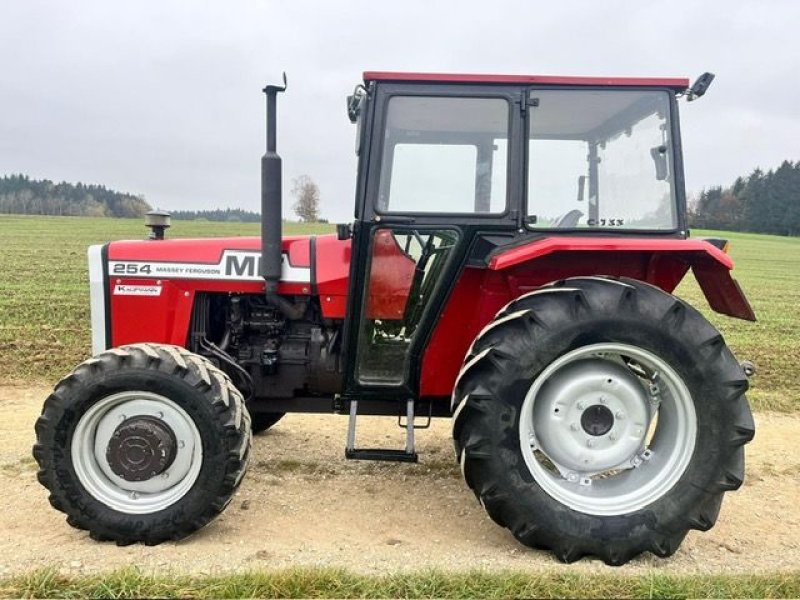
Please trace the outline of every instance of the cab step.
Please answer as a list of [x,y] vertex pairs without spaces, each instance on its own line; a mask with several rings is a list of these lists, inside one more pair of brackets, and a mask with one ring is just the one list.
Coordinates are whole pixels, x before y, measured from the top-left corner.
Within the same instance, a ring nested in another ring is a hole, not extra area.
[[367,460],[393,462],[418,462],[418,456],[415,452],[409,453],[404,450],[388,449],[352,449],[346,448],[345,455],[347,459],[356,460]]
[[358,460],[367,460],[397,462],[418,462],[418,455],[415,450],[414,422],[415,410],[415,404],[413,399],[409,399],[406,404],[406,423],[404,427],[406,431],[406,441],[404,449],[360,449],[355,447],[356,435],[356,424],[358,413],[358,400],[352,400],[350,406],[347,439],[345,451],[345,459]]

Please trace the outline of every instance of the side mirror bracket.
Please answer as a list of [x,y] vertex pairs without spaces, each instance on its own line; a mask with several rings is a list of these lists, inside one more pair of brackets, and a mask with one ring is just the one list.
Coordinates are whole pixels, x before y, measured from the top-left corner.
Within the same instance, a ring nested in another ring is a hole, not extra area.
[[336,224],[337,239],[341,241],[350,239],[352,236],[352,228],[351,224],[347,223],[343,224]]

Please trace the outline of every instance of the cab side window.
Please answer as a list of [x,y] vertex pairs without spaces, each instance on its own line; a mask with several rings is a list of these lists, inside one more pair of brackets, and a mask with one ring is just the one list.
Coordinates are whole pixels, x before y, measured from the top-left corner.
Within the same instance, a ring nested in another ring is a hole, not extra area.
[[376,209],[383,213],[475,213],[498,214],[505,211],[506,206],[509,106],[507,100],[496,98],[396,96],[389,99],[384,137],[383,163]]

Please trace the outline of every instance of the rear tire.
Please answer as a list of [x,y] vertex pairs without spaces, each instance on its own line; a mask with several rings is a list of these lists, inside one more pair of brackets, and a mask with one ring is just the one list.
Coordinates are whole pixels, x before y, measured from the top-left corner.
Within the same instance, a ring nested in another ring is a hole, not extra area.
[[744,478],[744,444],[752,439],[755,427],[745,396],[747,378],[720,335],[694,308],[657,288],[631,279],[573,278],[542,288],[507,305],[477,338],[467,356],[453,393],[455,451],[467,482],[494,521],[509,529],[523,545],[551,550],[561,561],[570,562],[591,554],[611,565],[620,565],[646,550],[664,558],[674,553],[690,529],[707,530],[715,524],[724,491],[738,489]]
[[115,541],[120,545],[143,542],[149,545],[183,538],[207,524],[227,506],[246,472],[251,444],[250,420],[241,395],[227,376],[206,359],[175,345],[137,344],[111,349],[84,362],[56,385],[36,423],[37,440],[32,452],[39,466],[38,481],[49,490],[51,506],[66,514],[69,525],[88,531],[93,539]]

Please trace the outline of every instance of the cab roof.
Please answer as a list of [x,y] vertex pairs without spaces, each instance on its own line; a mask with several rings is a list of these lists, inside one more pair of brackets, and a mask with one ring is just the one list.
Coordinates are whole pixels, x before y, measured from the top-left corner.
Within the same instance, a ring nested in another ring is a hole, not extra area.
[[595,77],[530,75],[467,74],[367,71],[363,75],[364,81],[443,83],[534,85],[597,86],[633,86],[664,87],[679,91],[685,91],[691,82],[686,78]]

